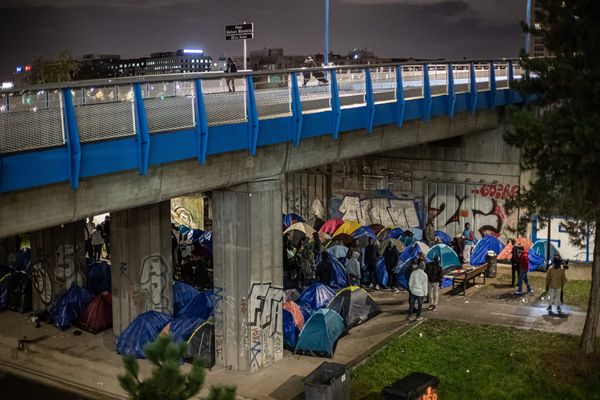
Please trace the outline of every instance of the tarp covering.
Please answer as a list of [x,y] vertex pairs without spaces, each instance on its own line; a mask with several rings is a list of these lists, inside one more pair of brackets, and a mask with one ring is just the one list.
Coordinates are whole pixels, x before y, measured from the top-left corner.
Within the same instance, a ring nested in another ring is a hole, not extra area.
[[185,317],[178,317],[180,318],[175,318],[170,322],[162,329],[160,333],[164,335],[171,334],[174,341],[180,341],[187,342],[195,330],[202,325],[205,321],[204,319],[195,317],[191,318]]
[[430,248],[422,242],[414,242],[414,243],[406,247],[400,255],[400,260],[403,262],[411,258],[416,257],[419,253],[423,253],[425,256],[429,252]]
[[338,259],[338,260],[342,259],[346,259],[348,251],[348,247],[341,245],[336,245],[327,249],[327,252],[332,256]]
[[339,260],[335,257],[329,257],[332,267],[331,280],[329,286],[334,289],[339,289],[348,286],[349,284],[348,274],[345,268]]
[[200,292],[180,310],[176,317],[186,317],[190,318],[195,317],[199,317],[206,320],[213,314],[215,303],[214,294],[211,290],[205,290]]
[[301,330],[303,327],[305,322],[304,315],[299,305],[291,300],[287,300],[283,306],[283,310],[287,310],[293,317],[294,322],[297,327]]
[[444,244],[439,244],[432,247],[426,255],[427,262],[432,262],[435,256],[439,257],[440,265],[444,270],[455,267],[459,267],[461,264],[458,257],[456,253],[451,247]]
[[326,234],[333,235],[340,225],[341,225],[345,222],[341,219],[334,218],[327,221],[323,224],[319,230],[321,232],[328,233]]
[[283,226],[287,228],[288,227],[295,223],[300,222],[304,222],[304,219],[300,216],[296,214],[292,213],[286,215],[282,215],[282,222]]
[[284,346],[289,349],[294,350],[297,343],[297,340],[299,332],[300,331],[295,323],[294,318],[291,312],[285,309],[283,311],[283,316],[282,320],[283,328]]
[[210,253],[212,256],[213,248],[213,232],[211,231],[207,231],[202,234],[198,240],[199,243],[206,247],[206,248]]
[[403,235],[405,231],[401,228],[397,227],[390,229],[388,237],[395,239],[398,239]]
[[92,301],[88,304],[80,318],[80,324],[83,329],[93,333],[97,333],[112,327],[112,297],[111,293],[105,292],[105,293],[98,295],[92,299]]
[[98,295],[104,292],[112,292],[111,279],[111,267],[105,262],[93,262],[88,265],[86,273],[86,289],[95,295]]
[[345,330],[345,325],[342,317],[336,311],[328,309],[321,309],[314,313],[306,323],[304,328],[300,334],[298,340],[294,353],[317,356],[332,357],[335,349],[336,342]]
[[[546,252],[547,240],[537,240],[529,250],[529,271],[547,271],[546,260]],[[552,260],[554,256],[558,251],[555,246],[551,242],[550,251],[550,260]]]
[[398,238],[404,245],[408,247],[413,244],[417,242],[417,240],[412,234],[412,232],[408,231],[406,231]]
[[122,333],[117,337],[116,344],[116,350],[118,354],[125,355],[132,355],[138,358],[144,358],[143,350],[146,344],[155,340],[161,331],[172,319],[171,317],[162,313],[155,311],[148,311],[136,317]]
[[411,266],[413,261],[416,257],[412,257],[402,262],[402,260],[398,269],[398,273],[396,274],[397,280],[397,284],[401,287],[408,290],[408,282],[410,275],[412,271]]
[[179,281],[174,281],[173,286],[173,306],[174,316],[176,317],[180,316],[182,310],[195,296],[199,294],[199,291],[190,285]]
[[306,304],[310,309],[314,310],[318,310],[322,308],[327,306],[332,298],[335,296],[335,292],[329,287],[318,282],[314,282],[305,289],[301,294],[298,300],[298,305]]
[[493,236],[487,235],[482,238],[475,246],[472,252],[470,260],[470,264],[474,266],[479,266],[485,264],[487,261],[487,255],[488,251],[493,251],[497,255],[501,253],[504,248],[504,244],[500,240]]
[[413,236],[416,240],[421,241],[423,240],[423,230],[417,227],[414,227],[410,229],[413,234]]
[[439,230],[435,230],[434,233],[435,237],[439,238],[442,243],[448,245],[449,245],[452,240],[452,237],[448,234],[446,232]]
[[350,286],[339,291],[326,308],[334,310],[343,318],[347,329],[349,329],[370,319],[380,313],[380,308],[365,290],[356,286]]
[[196,242],[199,242],[200,237],[205,233],[203,230],[197,229],[190,229],[186,234],[186,239]]
[[214,332],[214,326],[212,320],[208,320],[194,330],[188,341],[188,358],[194,359],[195,358],[203,359],[209,368],[215,365],[215,355]]
[[73,283],[69,289],[53,304],[49,311],[51,317],[57,326],[62,330],[66,329],[76,322],[83,313],[88,304],[93,300],[93,294]]
[[[513,247],[511,242],[509,241],[504,248],[497,257],[498,260],[502,260],[509,261],[512,259],[512,253]],[[528,250],[534,245],[529,239],[520,237],[522,238],[516,238],[516,242],[518,246],[522,246],[524,250]]]
[[389,278],[385,264],[384,258],[382,257],[378,257],[376,267],[376,272],[377,284],[378,284],[382,286],[387,286]]

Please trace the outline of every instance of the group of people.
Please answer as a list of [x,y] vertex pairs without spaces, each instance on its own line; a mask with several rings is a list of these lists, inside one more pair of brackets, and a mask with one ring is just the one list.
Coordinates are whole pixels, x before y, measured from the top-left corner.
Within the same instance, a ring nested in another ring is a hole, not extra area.
[[94,222],[93,217],[89,217],[86,222],[84,232],[86,257],[94,261],[99,261],[102,253],[103,246],[106,250],[106,258],[111,259],[110,232],[110,216],[106,214],[105,219],[102,223],[97,224]]
[[416,321],[421,319],[422,308],[425,301],[429,301],[430,305],[428,309],[432,311],[436,310],[439,300],[439,291],[443,278],[443,271],[438,256],[434,257],[431,263],[427,264],[423,253],[419,253],[418,258],[411,263],[411,268],[406,271],[409,291],[409,306],[407,320],[411,321],[414,312],[416,315]]

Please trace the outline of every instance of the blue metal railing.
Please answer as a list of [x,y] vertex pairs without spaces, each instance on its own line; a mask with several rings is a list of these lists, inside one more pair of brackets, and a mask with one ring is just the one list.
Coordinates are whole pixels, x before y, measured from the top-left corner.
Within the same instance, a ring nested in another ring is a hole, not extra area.
[[303,139],[330,134],[335,141],[341,132],[364,129],[371,133],[375,126],[394,124],[401,126],[405,120],[421,119],[427,122],[432,116],[447,115],[450,119],[457,112],[497,107],[523,100],[510,87],[510,82],[519,79],[523,73],[517,61],[509,60],[434,63],[410,63],[266,71],[225,75],[216,73],[146,76],[45,85],[11,92],[0,92],[0,193],[67,181],[76,189],[81,178],[134,169],[145,175],[150,166],[192,158],[203,164],[209,155],[246,149],[253,156],[260,146],[285,142],[300,146]]

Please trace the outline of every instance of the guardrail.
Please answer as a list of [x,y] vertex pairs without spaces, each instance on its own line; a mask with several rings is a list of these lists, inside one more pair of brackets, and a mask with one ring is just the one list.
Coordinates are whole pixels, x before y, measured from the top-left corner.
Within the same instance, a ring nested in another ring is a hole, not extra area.
[[453,116],[457,94],[469,94],[467,109],[473,111],[477,107],[477,92],[490,92],[490,107],[495,107],[496,91],[510,88],[510,81],[521,78],[523,71],[517,60],[486,60],[464,62],[409,63],[283,70],[228,74],[184,74],[108,79],[39,86],[18,91],[0,93],[0,158],[20,153],[63,147],[67,149],[70,156],[71,184],[76,188],[79,176],[73,176],[72,170],[79,170],[81,145],[125,138],[137,140],[142,158],[140,172],[146,172],[150,138],[167,132],[194,131],[200,139],[198,158],[202,164],[206,158],[208,130],[225,125],[247,124],[249,128],[249,142],[247,146],[251,154],[255,154],[258,138],[258,126],[267,120],[286,118],[294,121],[292,141],[298,146],[301,139],[303,116],[320,113],[333,114],[332,133],[336,139],[340,130],[340,116],[344,110],[361,109],[367,112],[366,129],[373,130],[376,108],[386,104],[395,105],[396,124],[402,125],[408,101],[418,100],[422,107],[421,118],[429,120],[433,98],[444,96],[448,98],[448,117]]

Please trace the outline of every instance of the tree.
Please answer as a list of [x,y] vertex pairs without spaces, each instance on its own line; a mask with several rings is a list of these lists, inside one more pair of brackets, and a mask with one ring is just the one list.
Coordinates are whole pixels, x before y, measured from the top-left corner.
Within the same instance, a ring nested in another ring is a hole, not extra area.
[[70,51],[66,49],[58,53],[55,58],[50,58],[44,55],[40,55],[33,60],[31,70],[28,74],[27,79],[30,84],[41,84],[63,82],[71,80],[75,70],[77,67],[77,62],[72,56]]
[[[530,58],[525,52],[521,51],[521,63],[529,73],[516,87],[524,95],[534,95],[531,106],[511,111],[511,128],[505,138],[508,143],[521,149],[522,169],[534,171],[530,188],[522,191],[515,200],[507,204],[509,208],[523,208],[528,216],[535,214],[543,216],[563,215],[581,223],[588,223],[595,228],[595,245],[592,269],[592,283],[585,325],[579,347],[584,354],[594,352],[600,312],[600,209],[600,49],[600,2],[596,0],[538,0],[536,16],[537,25],[523,27],[533,35],[542,35],[544,44],[553,57],[541,59]],[[572,229],[573,241],[578,241],[577,229]]]
[[[139,365],[134,356],[124,356],[123,360],[126,371],[125,375],[120,375],[118,379],[121,386],[130,396],[131,400],[185,400],[191,398],[199,393],[204,383],[205,377],[205,370],[202,360],[194,359],[191,370],[188,374],[181,374],[179,363],[186,353],[188,345],[184,342],[173,342],[170,335],[160,335],[155,342],[147,344],[144,350],[144,355],[155,367],[152,371],[152,375],[144,380],[139,379]],[[236,394],[236,387],[224,386],[212,386],[208,400],[235,400]]]

